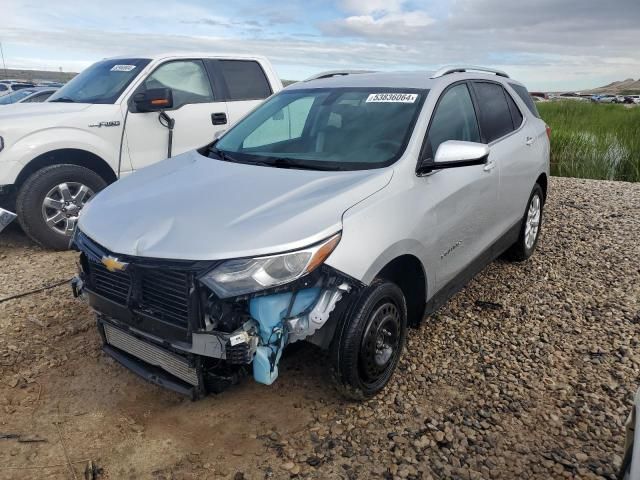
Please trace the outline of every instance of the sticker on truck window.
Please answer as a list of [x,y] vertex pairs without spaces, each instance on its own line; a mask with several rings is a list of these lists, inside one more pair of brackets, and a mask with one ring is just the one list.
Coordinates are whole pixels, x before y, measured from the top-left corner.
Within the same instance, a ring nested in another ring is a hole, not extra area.
[[117,72],[129,72],[135,69],[137,67],[134,65],[117,64],[113,66],[110,70],[110,71]]
[[418,97],[418,94],[400,93],[375,93],[368,96],[366,103],[414,103]]

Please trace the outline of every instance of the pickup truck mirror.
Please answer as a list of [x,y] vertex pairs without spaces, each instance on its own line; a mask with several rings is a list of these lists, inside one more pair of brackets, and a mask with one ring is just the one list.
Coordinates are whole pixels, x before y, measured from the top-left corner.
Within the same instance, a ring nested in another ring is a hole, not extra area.
[[172,90],[168,88],[154,88],[135,94],[133,100],[136,106],[137,112],[157,112],[173,108],[173,99]]
[[464,141],[450,140],[441,143],[436,152],[435,160],[430,158],[422,159],[417,168],[417,174],[422,175],[430,172],[434,170],[463,167],[467,166],[480,165],[487,163],[488,158],[490,151],[489,147],[485,144]]

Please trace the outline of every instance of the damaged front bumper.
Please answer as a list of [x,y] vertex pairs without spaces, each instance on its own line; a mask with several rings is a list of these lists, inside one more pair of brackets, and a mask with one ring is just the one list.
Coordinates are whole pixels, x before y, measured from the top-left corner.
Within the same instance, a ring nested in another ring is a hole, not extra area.
[[[250,295],[221,300],[205,285],[197,281],[202,272],[212,267],[212,262],[173,262],[135,258],[119,258],[80,233],[74,239],[73,246],[81,251],[81,274],[72,284],[75,296],[85,295],[98,317],[98,327],[104,340],[104,351],[128,368],[149,381],[196,398],[210,392],[219,392],[249,373],[260,383],[272,384],[278,376],[278,365],[285,345],[304,339],[325,348],[330,344],[341,310],[335,310],[341,300],[359,286],[356,281],[324,265],[304,278],[284,286]],[[104,264],[112,266],[113,259],[126,267],[111,272]]]

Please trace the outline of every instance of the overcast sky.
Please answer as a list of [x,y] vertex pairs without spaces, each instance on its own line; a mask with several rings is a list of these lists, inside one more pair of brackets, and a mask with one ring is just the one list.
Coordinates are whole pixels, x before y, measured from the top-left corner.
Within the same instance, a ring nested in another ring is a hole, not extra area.
[[469,63],[503,68],[534,90],[561,90],[593,88],[616,80],[640,77],[640,0],[431,0],[338,0],[334,1],[304,0],[276,1],[238,0],[221,2],[212,0],[109,0],[105,1],[63,0],[44,2],[29,0],[2,0],[0,4],[0,36],[8,68],[62,69],[75,72],[104,57],[166,51],[196,51],[263,54],[270,58],[283,79],[300,79],[319,71],[340,68],[431,70],[445,64]]

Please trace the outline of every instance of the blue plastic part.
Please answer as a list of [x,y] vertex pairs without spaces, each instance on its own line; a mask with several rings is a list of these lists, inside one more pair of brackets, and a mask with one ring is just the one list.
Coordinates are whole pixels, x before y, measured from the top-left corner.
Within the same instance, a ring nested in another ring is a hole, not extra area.
[[[253,362],[253,370],[254,378],[257,382],[269,385],[277,379],[278,373],[278,364],[287,339],[287,333],[283,321],[289,307],[293,293],[285,292],[251,299],[249,303],[250,314],[259,324],[260,345],[257,349]],[[300,314],[313,305],[320,292],[319,286],[298,291],[289,314],[292,317]]]

